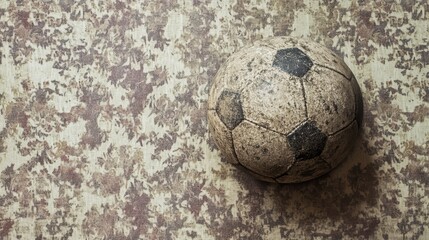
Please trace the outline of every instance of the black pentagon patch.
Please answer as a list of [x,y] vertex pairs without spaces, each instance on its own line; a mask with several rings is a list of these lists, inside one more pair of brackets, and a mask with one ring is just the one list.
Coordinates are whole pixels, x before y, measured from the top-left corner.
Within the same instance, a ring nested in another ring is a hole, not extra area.
[[309,57],[303,52],[297,48],[289,48],[285,49],[278,50],[276,54],[273,63],[273,67],[277,67],[286,72],[295,76],[300,77],[304,76],[310,69],[312,67],[313,63]]
[[301,161],[310,159],[319,156],[322,152],[324,148],[325,144],[327,140],[327,136],[318,129],[313,122],[308,121],[298,127],[290,133],[287,137],[289,144],[294,152],[295,158],[297,161]]
[[224,90],[219,97],[216,106],[216,111],[218,115],[222,122],[226,125],[228,129],[233,130],[244,118],[244,116],[241,104],[240,98],[240,94],[228,90]]

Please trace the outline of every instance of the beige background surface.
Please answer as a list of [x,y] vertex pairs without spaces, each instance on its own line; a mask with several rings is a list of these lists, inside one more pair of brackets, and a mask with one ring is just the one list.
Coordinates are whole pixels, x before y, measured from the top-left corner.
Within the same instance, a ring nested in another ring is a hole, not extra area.
[[[426,0],[378,1],[197,1],[71,1],[9,1],[1,0],[0,8],[0,239],[282,239],[429,239],[429,79],[428,25],[429,5]],[[208,135],[206,115],[208,86],[221,63],[232,53],[251,41],[274,35],[286,35],[307,37],[326,45],[342,56],[355,74],[363,92],[364,104],[364,124],[360,139],[351,157],[331,173],[319,179],[298,185],[279,185],[260,183],[222,160]]]

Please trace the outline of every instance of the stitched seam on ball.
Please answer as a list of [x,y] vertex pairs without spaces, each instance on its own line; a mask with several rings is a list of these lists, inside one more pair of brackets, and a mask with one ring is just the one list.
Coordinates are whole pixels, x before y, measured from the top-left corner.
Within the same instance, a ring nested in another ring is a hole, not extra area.
[[356,116],[352,121],[345,126],[338,130],[333,133],[329,134],[328,135],[328,136],[332,136],[344,130],[353,124],[353,122],[357,121],[356,120]]
[[329,67],[315,63],[317,64],[314,64],[320,67],[328,69],[337,73],[343,76],[346,80],[350,82],[351,79],[346,77],[345,75],[337,70],[330,67]]
[[253,124],[266,130],[269,131],[277,133],[283,136],[287,136],[287,134],[282,133],[272,129],[270,129],[258,123],[253,121],[246,118],[245,117],[243,121],[247,121]]
[[[242,94],[246,91],[252,86],[258,83],[254,79],[264,73],[264,69],[266,71],[271,70],[269,71],[273,71],[273,69],[271,68],[265,68],[260,70],[256,73],[254,73],[253,80],[247,84],[244,84],[246,85],[240,87],[238,90],[239,93]],[[281,70],[274,68],[275,69],[281,72]]]
[[259,176],[267,178],[270,178],[275,181],[275,178],[269,176],[263,175],[254,171],[255,170],[252,170],[244,165],[240,163],[241,166],[252,173]]
[[[350,79],[350,81],[352,85],[354,99],[355,107],[355,119],[359,129],[361,129],[363,124],[363,114],[364,116],[363,109],[364,109],[363,102],[363,98],[361,90],[356,78],[353,73]],[[361,110],[360,108],[361,111],[358,111],[360,106]],[[356,85],[356,87],[353,87],[353,85]],[[357,88],[357,89],[354,88],[358,87]],[[359,117],[358,115],[359,113]]]
[[333,169],[332,165],[322,157],[320,155],[320,159],[328,165],[330,169]]
[[233,131],[229,131],[230,133],[231,141],[233,152],[235,159],[238,163],[240,165],[244,167],[242,163],[241,163],[239,159],[235,148],[234,139],[232,132]]
[[288,173],[295,164],[296,162],[295,160],[284,173],[280,175],[275,177],[276,180],[281,177],[286,176],[284,175],[288,175]]
[[300,78],[300,82],[303,96],[304,105],[305,115],[306,119],[308,119],[307,101],[306,96],[304,85],[303,80],[304,79]]

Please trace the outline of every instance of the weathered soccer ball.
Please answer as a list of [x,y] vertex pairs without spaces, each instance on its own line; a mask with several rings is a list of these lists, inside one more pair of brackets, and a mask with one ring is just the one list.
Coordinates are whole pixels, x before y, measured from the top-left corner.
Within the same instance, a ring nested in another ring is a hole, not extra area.
[[208,115],[210,134],[226,159],[234,164],[240,165],[250,173],[260,179],[266,181],[284,183],[303,182],[327,173],[345,159],[352,149],[361,124],[362,112],[362,97],[357,81],[349,68],[338,56],[323,46],[307,40],[285,37],[273,37],[244,48],[231,56],[219,70],[210,89],[208,105]]

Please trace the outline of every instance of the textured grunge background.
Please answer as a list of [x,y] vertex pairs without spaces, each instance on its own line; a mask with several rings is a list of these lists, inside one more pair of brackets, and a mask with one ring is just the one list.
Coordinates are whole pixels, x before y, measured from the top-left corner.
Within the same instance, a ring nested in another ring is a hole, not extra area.
[[[0,9],[0,239],[325,239],[429,239],[429,38],[429,5],[426,0],[376,1],[281,1],[241,0],[183,1],[178,0],[140,1],[104,1],[100,3],[67,0],[13,1],[0,0]],[[227,164],[209,139],[206,116],[208,87],[221,63],[232,53],[251,41],[274,35],[287,35],[308,37],[326,45],[343,57],[353,70],[362,88],[365,109],[362,135],[351,157],[337,169],[320,179],[297,185],[262,184]]]

